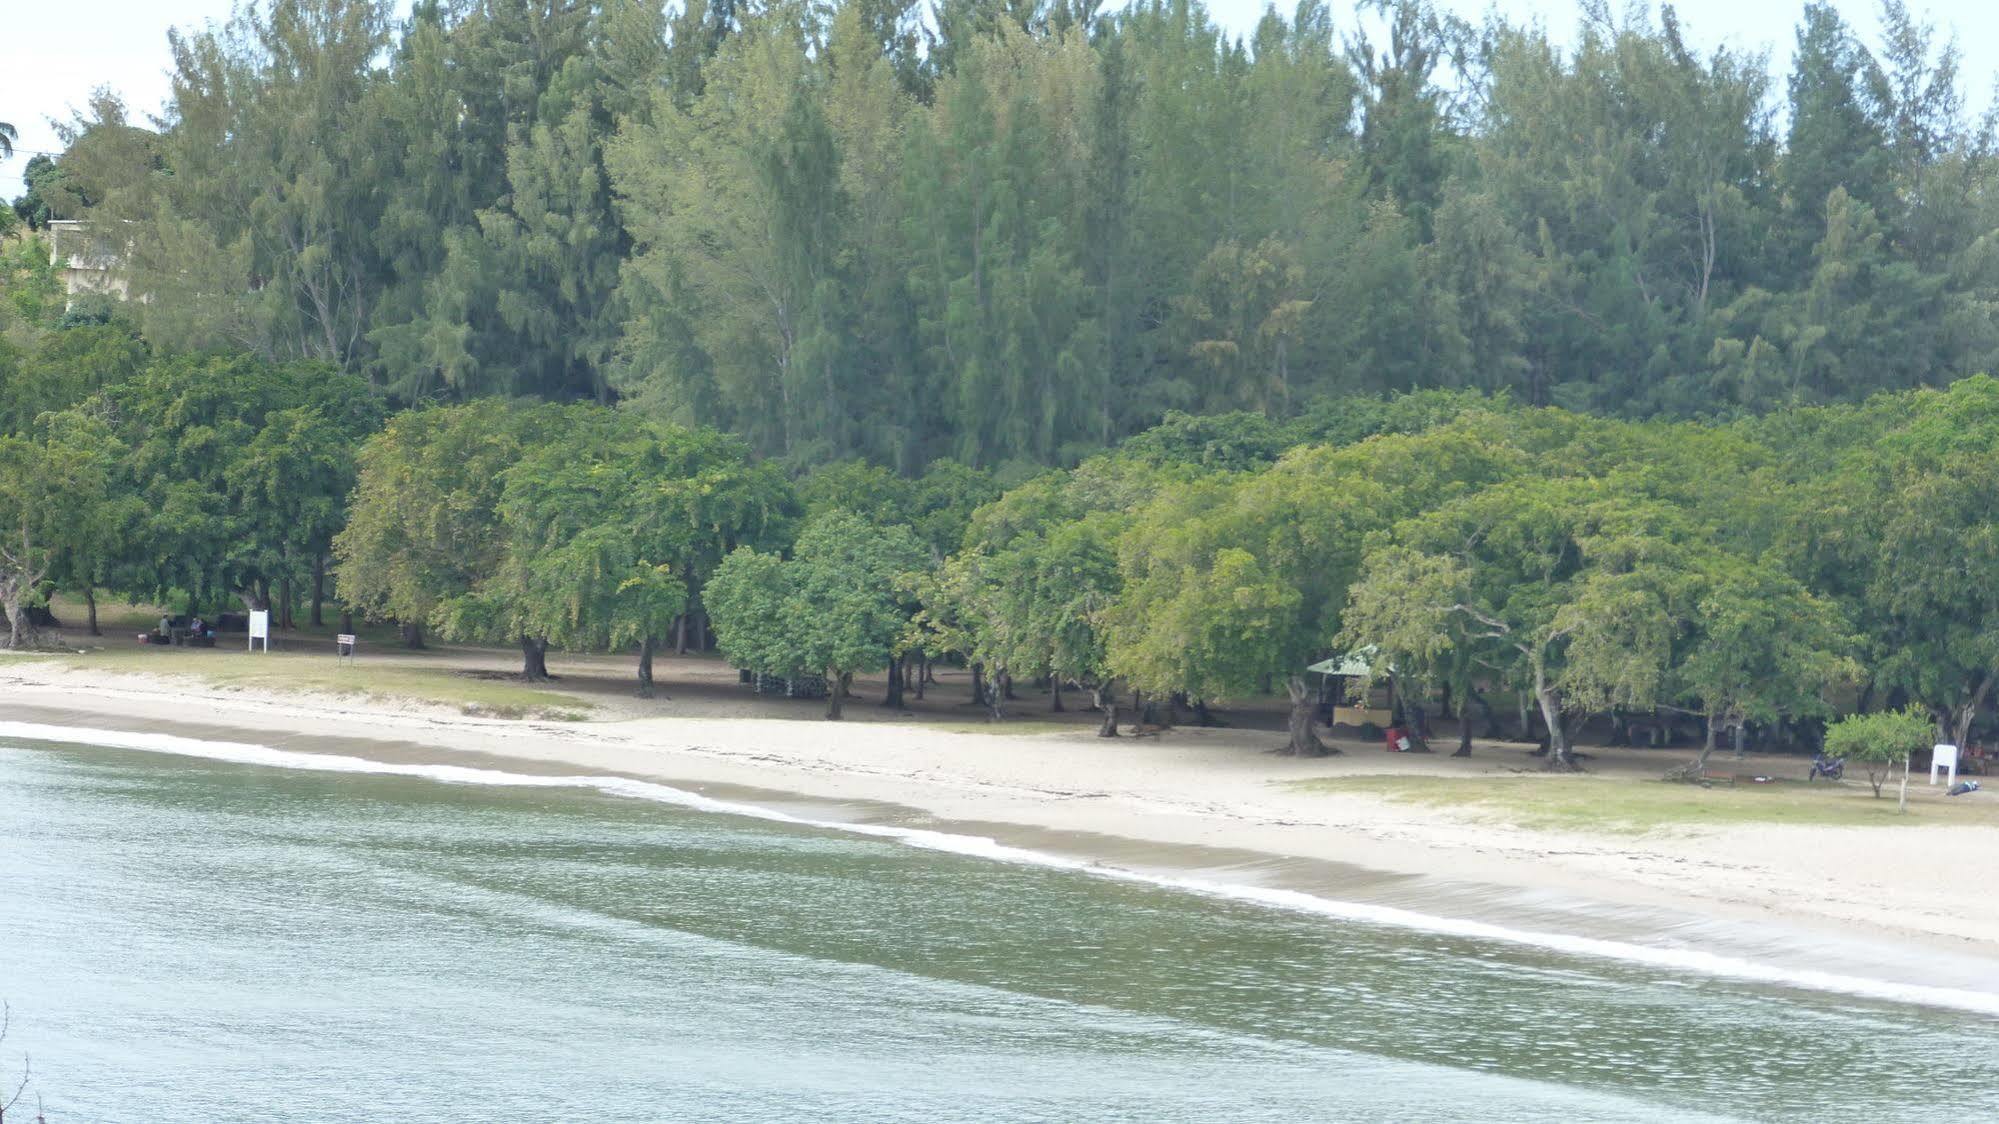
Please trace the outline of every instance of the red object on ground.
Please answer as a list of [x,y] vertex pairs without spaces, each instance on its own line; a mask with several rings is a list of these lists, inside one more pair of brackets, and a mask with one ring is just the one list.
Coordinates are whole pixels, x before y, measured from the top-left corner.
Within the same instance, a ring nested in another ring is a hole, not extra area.
[[1389,727],[1385,735],[1385,748],[1387,752],[1405,752],[1407,741],[1407,733],[1399,727]]

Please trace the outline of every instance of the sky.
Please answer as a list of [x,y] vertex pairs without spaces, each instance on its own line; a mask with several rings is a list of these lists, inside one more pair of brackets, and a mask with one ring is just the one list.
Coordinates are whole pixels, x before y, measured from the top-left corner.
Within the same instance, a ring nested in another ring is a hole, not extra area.
[[[96,86],[107,85],[122,94],[135,121],[157,111],[168,90],[166,31],[171,27],[196,27],[226,18],[233,0],[66,0],[58,4],[36,4],[34,17],[7,19],[0,35],[0,120],[15,124],[20,134],[14,159],[0,163],[0,198],[21,194],[21,170],[34,151],[61,148],[49,118],[67,119]],[[1784,74],[1804,0],[1678,0],[1675,5],[1692,41],[1700,45],[1769,50],[1776,74]],[[1957,32],[1972,104],[1983,106],[1999,72],[1999,4],[1984,0],[1911,0],[1908,7]],[[1538,20],[1562,37],[1575,25],[1576,0],[1438,0],[1441,5],[1473,18],[1494,7],[1514,20]],[[1247,34],[1263,11],[1267,0],[1208,0],[1215,19],[1231,31]],[[1878,26],[1874,0],[1842,0],[1841,12],[1871,43]],[[1339,26],[1352,27],[1351,0],[1331,0]]]

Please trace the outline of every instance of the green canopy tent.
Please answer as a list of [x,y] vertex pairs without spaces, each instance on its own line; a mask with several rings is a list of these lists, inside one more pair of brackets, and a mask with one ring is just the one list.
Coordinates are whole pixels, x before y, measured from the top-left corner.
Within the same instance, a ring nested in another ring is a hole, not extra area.
[[1331,657],[1308,666],[1305,670],[1325,676],[1352,677],[1364,677],[1370,674],[1373,659],[1378,650],[1370,644],[1345,654]]
[[[1331,721],[1335,724],[1358,726],[1387,726],[1392,713],[1388,708],[1340,705],[1342,699],[1338,692],[1328,693],[1334,679],[1371,678],[1373,663],[1378,651],[1376,647],[1369,645],[1310,664],[1305,671],[1322,675],[1319,700],[1322,704],[1332,703]],[[1393,668],[1383,669],[1392,674]]]

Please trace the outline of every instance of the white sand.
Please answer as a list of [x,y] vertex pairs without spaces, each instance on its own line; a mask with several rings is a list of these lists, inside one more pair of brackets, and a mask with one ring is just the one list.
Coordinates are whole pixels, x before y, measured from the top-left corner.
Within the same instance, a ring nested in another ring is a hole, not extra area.
[[[1460,809],[1422,807],[1366,795],[1298,791],[1284,781],[1369,774],[1510,775],[1535,766],[1519,749],[1481,745],[1473,759],[1388,754],[1357,746],[1343,757],[1299,761],[1263,752],[1275,739],[1267,733],[1181,729],[1161,737],[1102,739],[1079,733],[983,734],[888,722],[831,723],[747,717],[643,717],[584,722],[528,722],[469,718],[438,708],[211,687],[174,677],[103,674],[46,661],[0,665],[0,718],[67,710],[73,723],[132,729],[175,723],[228,727],[233,738],[282,745],[328,736],[371,739],[380,753],[496,757],[690,784],[753,787],[832,801],[888,802],[946,821],[1093,833],[1156,845],[1196,845],[1341,863],[1425,879],[1439,886],[1488,888],[1516,905],[1538,901],[1644,910],[1803,938],[1852,941],[1916,962],[1919,949],[1969,956],[1999,983],[1999,896],[1986,892],[1999,851],[1999,828],[1933,824],[1858,827],[1717,825],[1635,836],[1526,829]],[[1659,755],[1603,753],[1595,766],[1601,774],[1658,773]],[[1599,777],[1550,783],[1612,783]]]

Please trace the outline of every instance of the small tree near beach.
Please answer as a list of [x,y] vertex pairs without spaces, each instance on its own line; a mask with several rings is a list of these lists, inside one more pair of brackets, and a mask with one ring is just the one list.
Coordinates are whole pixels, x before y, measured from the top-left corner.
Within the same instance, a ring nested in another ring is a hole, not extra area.
[[885,668],[895,642],[907,630],[907,615],[899,591],[904,575],[926,564],[930,554],[906,527],[879,527],[848,511],[832,511],[813,520],[800,536],[790,560],[744,547],[731,553],[716,571],[707,590],[708,606],[722,651],[741,667],[786,677],[808,672],[825,674],[829,695],[826,718],[840,719],[842,695],[856,673]]
[[1896,764],[1902,764],[1905,783],[1910,758],[1918,751],[1931,744],[1935,726],[1918,708],[1849,716],[1834,723],[1826,730],[1825,753],[1862,764],[1876,798],[1880,797],[1883,784],[1892,774]]

